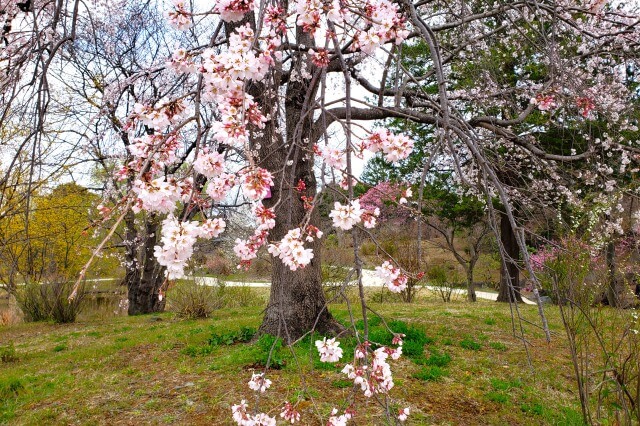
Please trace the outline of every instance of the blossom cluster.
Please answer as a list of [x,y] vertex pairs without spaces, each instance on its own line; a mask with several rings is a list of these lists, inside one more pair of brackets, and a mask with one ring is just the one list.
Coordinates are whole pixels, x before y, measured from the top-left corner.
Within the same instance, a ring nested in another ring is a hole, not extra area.
[[304,267],[310,263],[314,256],[313,250],[309,248],[304,248],[304,241],[313,242],[315,238],[322,238],[322,232],[315,227],[310,226],[303,232],[299,227],[288,231],[284,238],[280,242],[273,243],[268,246],[268,251],[272,256],[280,258],[284,264],[288,266],[293,271]]
[[[248,412],[248,405],[244,399],[239,404],[232,405],[232,416],[234,421],[240,426],[276,426],[276,418],[261,412],[253,415]],[[264,373],[253,373],[251,379],[248,383],[249,388],[255,392],[259,393],[263,393],[271,387],[272,381],[266,378]],[[293,404],[287,401],[281,409],[280,416],[286,421],[292,424],[300,421],[301,415]]]
[[401,292],[407,288],[408,277],[402,273],[400,269],[393,266],[389,261],[385,261],[382,265],[378,266],[375,268],[377,276],[383,279],[385,284],[390,291],[397,293]]
[[343,354],[343,350],[339,347],[340,343],[334,338],[328,339],[325,337],[322,341],[318,340],[315,343],[317,348],[322,362],[326,362],[333,363],[339,361]]
[[185,4],[184,0],[173,0],[173,10],[166,13],[167,20],[171,26],[179,30],[183,31],[188,29],[192,26],[191,15],[187,10]]
[[346,161],[345,154],[342,150],[325,145],[321,146],[315,145],[314,148],[314,153],[322,158],[326,164],[335,169],[342,171],[346,168]]
[[389,355],[393,359],[399,359],[402,352],[401,346],[395,349],[384,347],[380,347],[373,352],[370,366],[365,359],[358,362],[354,361],[354,364],[346,364],[342,371],[349,379],[353,380],[355,386],[359,386],[366,397],[371,397],[375,394],[385,394],[389,392],[394,385],[391,369],[387,361]]
[[[394,348],[382,346],[371,352],[371,343],[366,341],[356,347],[353,362],[346,364],[342,371],[355,385],[360,387],[365,397],[371,397],[375,394],[387,394],[394,385],[391,369],[387,359],[398,360],[402,354],[402,334],[395,334],[392,343],[398,347]],[[332,363],[339,361],[343,357],[343,352],[339,342],[334,338],[324,338],[315,342],[321,361]],[[352,418],[355,412],[348,408],[344,414],[337,416],[338,410],[334,409],[327,425],[346,425],[348,420]],[[409,414],[409,408],[399,409],[398,418],[403,423]],[[371,353],[371,361],[367,355]]]
[[353,418],[354,414],[353,410],[348,409],[342,414],[338,415],[338,409],[334,407],[327,423],[327,426],[346,426],[351,418]]
[[350,230],[355,225],[361,221],[362,211],[360,206],[360,202],[357,198],[345,206],[338,202],[334,202],[334,209],[329,213],[329,217],[333,220],[333,226],[345,230]]
[[159,264],[166,267],[166,274],[169,279],[174,279],[184,277],[184,269],[187,262],[193,254],[193,247],[198,237],[208,239],[215,238],[223,232],[226,226],[224,220],[218,218],[214,219],[207,219],[201,224],[195,221],[180,221],[171,214],[162,222],[162,234],[161,238],[162,246],[154,246],[154,252]]
[[172,178],[166,179],[161,177],[148,181],[138,180],[134,181],[132,188],[133,192],[137,195],[137,203],[132,207],[135,212],[142,210],[160,213],[171,213],[175,210],[177,202],[187,200],[190,194],[189,190],[191,185],[189,180],[178,181]]
[[383,44],[393,40],[398,45],[407,38],[409,34],[406,24],[406,19],[399,14],[397,5],[387,0],[379,0],[377,1],[367,1],[364,6],[364,13],[368,21],[371,25],[368,29],[358,32],[354,38],[353,50],[359,49],[366,53],[371,54]]
[[369,137],[362,141],[362,149],[366,149],[374,153],[379,151],[383,152],[386,161],[394,163],[406,158],[410,155],[413,149],[414,145],[413,141],[405,135],[402,134],[396,135],[387,129],[380,129],[373,131]]
[[232,406],[232,416],[234,421],[240,426],[276,426],[276,418],[271,417],[264,413],[258,413],[252,416],[247,410],[248,406],[245,400],[243,400],[238,404]]

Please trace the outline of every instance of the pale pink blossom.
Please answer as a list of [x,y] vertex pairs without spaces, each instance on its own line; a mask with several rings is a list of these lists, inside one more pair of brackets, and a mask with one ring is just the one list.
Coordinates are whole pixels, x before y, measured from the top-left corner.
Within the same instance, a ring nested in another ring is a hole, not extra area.
[[207,150],[203,150],[193,164],[194,169],[199,173],[203,175],[207,178],[212,178],[218,176],[223,172],[225,163],[224,162],[224,155],[214,152],[208,152]]
[[244,195],[248,198],[255,201],[264,199],[269,192],[271,186],[273,186],[272,174],[265,169],[258,167],[253,167],[243,172],[241,176],[241,185]]
[[286,402],[281,411],[280,415],[284,420],[293,424],[300,421],[301,415],[290,402]]
[[399,410],[399,413],[397,417],[400,422],[402,422],[406,421],[410,413],[410,411],[409,407],[405,407],[405,408]]
[[265,378],[263,373],[253,373],[251,379],[248,383],[250,389],[255,390],[253,391],[264,393],[272,384],[271,380]]
[[339,347],[340,343],[334,338],[328,339],[325,337],[322,341],[318,339],[315,343],[316,346],[320,355],[320,360],[323,362],[331,362],[329,363],[337,362],[342,357],[343,353],[342,349]]
[[329,214],[333,221],[333,226],[345,230],[350,230],[355,225],[361,221],[362,212],[359,200],[353,200],[349,205],[343,205],[339,202],[335,202],[333,210]]

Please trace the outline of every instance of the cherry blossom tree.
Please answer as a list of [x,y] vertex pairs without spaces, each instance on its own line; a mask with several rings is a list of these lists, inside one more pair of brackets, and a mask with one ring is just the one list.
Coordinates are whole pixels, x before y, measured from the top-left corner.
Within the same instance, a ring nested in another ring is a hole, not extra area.
[[[110,213],[111,237],[131,210],[154,216],[161,225],[159,240],[147,246],[164,270],[164,284],[183,275],[197,239],[216,238],[226,227],[219,208],[236,195],[252,205],[256,231],[247,239],[238,239],[234,249],[243,268],[265,247],[273,258],[271,296],[260,331],[284,337],[290,343],[311,330],[336,334],[344,329],[329,315],[320,280],[318,213],[315,207],[318,183],[333,175],[346,189],[346,196],[335,204],[330,216],[335,226],[352,233],[355,263],[351,276],[357,278],[365,327],[354,361],[342,371],[369,397],[385,395],[394,387],[388,360],[400,355],[397,349],[368,347],[367,314],[358,249],[361,229],[370,225],[377,212],[367,210],[354,195],[353,158],[378,152],[389,162],[403,161],[416,145],[406,134],[370,126],[372,121],[396,117],[429,127],[434,141],[426,149],[417,200],[420,212],[426,175],[435,163],[453,170],[460,184],[484,199],[494,231],[498,233],[499,214],[512,233],[519,255],[502,246],[505,271],[511,267],[531,269],[520,219],[523,211],[557,203],[579,203],[569,176],[609,193],[621,187],[617,174],[637,173],[638,150],[629,134],[638,126],[633,107],[638,40],[638,15],[634,5],[580,0],[499,2],[453,1],[332,1],[300,0],[296,2],[219,1],[208,6],[176,0],[167,5],[167,21],[186,37],[175,36],[179,45],[165,58],[155,58],[146,71],[111,82],[110,87],[131,86],[138,75],[172,72],[154,94],[136,98],[132,109],[114,109],[112,118],[122,122],[121,135],[131,139],[127,154],[117,157],[118,175],[131,180],[131,188]],[[80,38],[77,19],[92,12],[79,2],[32,2],[23,17],[16,3],[4,14],[10,23],[0,60],[2,97],[38,110],[36,124],[44,123],[49,66],[64,45]],[[391,258],[376,269],[391,291],[401,291],[409,277]],[[250,414],[244,401],[232,409],[238,424],[274,424],[276,420],[263,413]],[[22,73],[33,70],[37,101],[30,103],[15,93],[25,81]],[[338,357],[337,342],[324,341],[317,348],[329,362]],[[352,411],[333,412],[328,424],[343,424],[354,415]],[[265,376],[252,377],[249,388],[262,393],[269,385]],[[541,136],[571,131],[575,137],[547,144]],[[614,155],[626,169],[611,173],[608,163]],[[413,50],[423,52],[413,64],[406,63],[404,53]],[[293,408],[285,406],[281,416],[288,420],[297,418]],[[402,409],[392,419],[405,420],[409,411]],[[492,207],[495,199],[502,205],[501,212]]]

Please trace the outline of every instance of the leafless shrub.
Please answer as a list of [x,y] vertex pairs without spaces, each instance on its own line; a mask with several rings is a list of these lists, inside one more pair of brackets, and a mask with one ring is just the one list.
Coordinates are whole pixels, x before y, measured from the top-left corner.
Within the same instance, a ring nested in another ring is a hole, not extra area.
[[419,256],[415,242],[404,241],[397,245],[397,251],[395,258],[401,268],[405,271],[409,273],[406,289],[400,293],[403,301],[406,303],[411,303],[415,298],[417,293],[420,288],[419,284],[421,280],[417,278],[421,272],[423,265]]
[[194,280],[185,280],[178,283],[172,290],[168,299],[169,309],[176,313],[179,318],[190,319],[195,319],[208,318],[214,310],[220,308],[222,305],[214,287],[199,284]]
[[74,322],[82,309],[86,293],[82,286],[72,300],[68,299],[74,285],[63,278],[59,278],[43,283],[28,283],[17,289],[15,295],[17,303],[24,314],[24,320],[30,322],[51,320],[57,323],[69,323]]
[[454,294],[455,284],[458,281],[457,276],[457,271],[454,270],[452,274],[444,265],[434,265],[427,270],[426,275],[433,290],[442,300],[442,301],[446,303],[451,301]]
[[607,281],[607,270],[594,268],[589,249],[577,241],[570,240],[563,251],[545,263],[545,269],[541,274],[542,280],[552,286],[567,336],[576,378],[584,422],[591,425],[612,424],[632,425],[640,421],[640,329],[639,317],[636,310],[615,308],[599,303]]

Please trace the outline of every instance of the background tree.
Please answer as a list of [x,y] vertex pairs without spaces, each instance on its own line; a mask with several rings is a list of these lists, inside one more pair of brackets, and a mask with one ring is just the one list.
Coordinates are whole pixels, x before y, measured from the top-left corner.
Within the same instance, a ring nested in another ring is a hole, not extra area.
[[[7,216],[1,222],[1,236],[3,243],[0,251],[3,261],[0,278],[9,292],[16,291],[18,283],[38,283],[43,281],[60,280],[65,281],[75,278],[91,254],[99,234],[95,235],[91,225],[99,199],[97,195],[90,193],[87,189],[72,183],[58,185],[49,192],[42,188],[41,193],[33,197],[30,204],[31,209],[27,218],[22,214]],[[114,264],[104,261],[98,263],[96,273],[102,268],[108,269]]]

